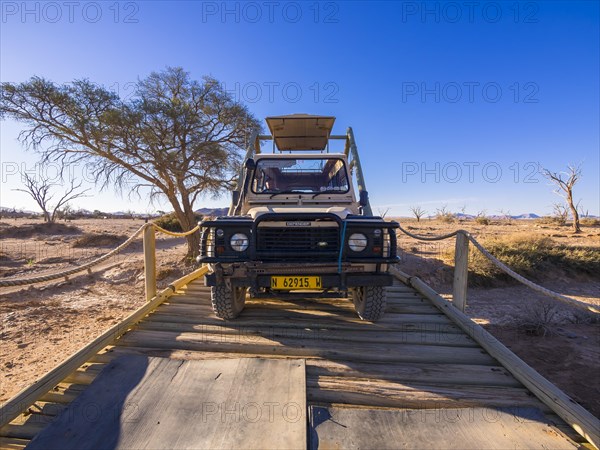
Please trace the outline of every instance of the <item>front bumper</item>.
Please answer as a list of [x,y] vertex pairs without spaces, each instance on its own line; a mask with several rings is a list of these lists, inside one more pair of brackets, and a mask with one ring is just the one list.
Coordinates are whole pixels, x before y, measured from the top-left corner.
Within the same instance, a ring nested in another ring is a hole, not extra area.
[[[376,286],[391,286],[393,283],[393,276],[387,273],[343,273],[339,274],[327,273],[317,273],[313,274],[308,270],[301,274],[297,273],[296,276],[321,276],[322,290],[336,288],[342,290],[355,287]],[[270,288],[271,284],[271,276],[275,276],[280,274],[274,273],[269,275],[261,274],[247,274],[243,276],[237,276],[227,277],[232,286],[240,286],[258,288]],[[224,276],[217,271],[209,274],[205,275],[205,284],[208,286],[214,286],[223,282]]]

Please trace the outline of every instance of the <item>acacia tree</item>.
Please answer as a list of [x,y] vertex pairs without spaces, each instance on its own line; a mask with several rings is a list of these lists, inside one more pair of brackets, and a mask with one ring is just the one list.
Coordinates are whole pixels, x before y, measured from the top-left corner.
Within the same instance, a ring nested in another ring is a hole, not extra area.
[[409,208],[410,210],[417,220],[417,222],[420,222],[421,217],[423,217],[426,213],[426,211],[420,206],[412,206]]
[[86,197],[86,193],[91,189],[80,190],[82,183],[75,184],[75,180],[71,180],[70,185],[65,191],[56,204],[52,207],[50,203],[54,197],[51,191],[55,184],[51,183],[48,179],[42,176],[37,179],[24,172],[23,179],[24,189],[13,189],[16,191],[24,192],[31,196],[42,210],[43,217],[45,222],[53,223],[56,219],[61,207],[66,206],[68,202],[77,198]]
[[579,214],[573,196],[573,188],[582,175],[581,166],[569,165],[567,172],[552,172],[547,169],[542,169],[542,174],[558,187],[554,192],[561,196],[565,199],[570,210],[573,220],[572,226],[574,234],[581,232]]
[[[96,182],[103,188],[111,186],[140,195],[147,192],[151,201],[162,195],[170,202],[184,232],[195,227],[194,204],[201,194],[217,196],[224,190],[233,188],[240,161],[239,151],[254,132],[260,129],[260,124],[245,106],[234,100],[214,78],[204,77],[201,82],[193,80],[182,68],[168,68],[161,72],[155,72],[136,83],[135,94],[126,100],[121,100],[116,94],[87,80],[77,80],[69,84],[59,85],[39,77],[20,84],[2,83],[0,102],[0,116],[14,119],[28,125],[19,138],[27,145],[41,151],[44,160],[71,164],[91,163]],[[188,256],[193,257],[198,253],[199,235],[195,233],[187,238]],[[51,144],[40,150],[44,143]]]

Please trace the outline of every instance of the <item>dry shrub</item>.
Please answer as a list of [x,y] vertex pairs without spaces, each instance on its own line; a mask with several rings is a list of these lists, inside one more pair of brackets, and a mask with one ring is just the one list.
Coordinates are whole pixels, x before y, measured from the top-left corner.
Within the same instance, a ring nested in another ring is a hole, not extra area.
[[100,247],[116,247],[125,241],[128,237],[124,235],[118,235],[106,233],[101,234],[91,233],[86,233],[75,241],[71,246],[75,248]]
[[524,308],[524,315],[520,322],[520,325],[527,334],[538,336],[545,336],[549,334],[555,334],[551,326],[556,323],[558,315],[558,306],[553,300],[547,299],[543,299],[531,304],[526,304]]
[[82,231],[78,228],[74,226],[56,222],[52,223],[47,223],[25,224],[21,226],[15,226],[8,228],[3,228],[0,232],[0,237],[7,238],[30,238],[34,236],[63,235],[76,235],[81,234]]
[[580,224],[584,226],[586,226],[595,227],[600,226],[600,219],[596,218],[592,218],[586,217],[580,219]]

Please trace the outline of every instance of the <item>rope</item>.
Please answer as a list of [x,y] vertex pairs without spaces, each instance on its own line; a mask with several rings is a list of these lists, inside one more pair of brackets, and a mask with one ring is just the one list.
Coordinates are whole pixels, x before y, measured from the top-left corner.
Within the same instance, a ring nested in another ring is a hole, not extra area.
[[600,309],[575,299],[568,297],[539,285],[529,280],[515,272],[491,254],[468,232],[464,230],[457,230],[451,233],[445,235],[432,237],[415,235],[406,230],[399,225],[399,229],[407,235],[418,240],[431,241],[443,240],[455,236],[460,233],[464,234],[483,255],[498,268],[516,280],[536,291],[550,297],[578,308],[595,313],[600,313]]
[[200,226],[198,225],[192,229],[186,232],[173,232],[165,229],[153,223],[152,224],[156,230],[161,232],[164,234],[175,237],[184,237],[189,235],[192,234],[200,229]]
[[400,224],[398,224],[401,231],[407,235],[413,238],[418,240],[429,241],[434,241],[443,240],[452,237],[456,236],[459,232],[463,232],[463,230],[458,230],[451,233],[439,236],[424,236],[413,234],[404,229]]
[[525,278],[514,271],[500,261],[490,253],[472,236],[468,233],[464,232],[467,237],[480,252],[497,267],[513,278],[525,285],[536,291],[560,301],[569,304],[578,308],[587,310],[594,313],[600,313],[600,310],[592,306],[580,301],[563,295],[543,287]]
[[146,228],[153,226],[155,230],[174,237],[184,237],[193,233],[199,230],[199,225],[189,231],[179,233],[166,230],[151,222],[145,224],[132,234],[127,240],[108,253],[78,267],[54,274],[44,275],[32,278],[0,280],[0,287],[10,287],[19,286],[44,282],[66,277],[82,271],[86,270],[99,264],[128,247]]

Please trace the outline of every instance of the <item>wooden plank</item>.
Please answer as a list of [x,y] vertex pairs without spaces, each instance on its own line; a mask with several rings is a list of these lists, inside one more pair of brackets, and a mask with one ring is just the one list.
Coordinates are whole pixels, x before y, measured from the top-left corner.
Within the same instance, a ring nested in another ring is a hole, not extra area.
[[311,406],[309,414],[310,426],[310,435],[309,448],[317,449],[357,449],[362,448],[395,449],[491,449],[526,448],[533,449],[576,449],[577,445],[565,437],[552,426],[540,411],[533,408],[477,408],[434,410],[387,410],[339,408],[335,407],[326,408]]
[[130,355],[113,360],[88,389],[57,418],[30,442],[28,449],[60,448],[65,449],[196,448],[306,448],[305,368],[302,360],[266,360],[249,358],[224,360],[183,361]]
[[1,437],[23,439],[31,439],[51,422],[55,418],[53,417],[35,414],[30,414],[26,416],[19,416],[12,422],[0,428]]
[[469,241],[464,232],[458,232],[456,236],[455,247],[455,263],[453,281],[453,305],[464,313],[467,302],[468,263],[469,247]]
[[[297,299],[246,299],[246,308],[298,309],[303,309],[329,311],[335,311],[342,309],[350,313],[354,313],[354,308],[351,300],[345,298],[341,299],[332,299],[326,298],[318,300],[298,297]],[[387,296],[387,307],[386,311],[393,312],[420,313],[432,313],[439,314],[439,310],[432,305],[429,301],[419,297],[407,298]],[[211,308],[210,298],[210,294],[194,295],[183,294],[171,297],[167,303],[172,304],[186,304]]]
[[343,359],[348,360],[382,362],[420,362],[465,364],[496,365],[495,360],[478,348],[456,347],[447,347],[431,345],[353,343],[350,347],[343,342],[314,340],[308,342],[302,339],[288,338],[268,339],[258,336],[250,342],[229,342],[216,339],[208,339],[204,334],[160,331],[135,330],[122,337],[118,345],[140,347],[228,352],[274,354],[302,357],[307,356],[316,356],[333,360]]
[[[459,364],[427,364],[413,363],[409,364],[399,363],[395,364],[352,361],[347,360],[331,361],[314,357],[307,357],[306,362],[307,377],[330,376],[365,378],[373,380],[387,380],[405,382],[418,382],[422,384],[452,385],[495,386],[521,387],[520,383],[513,378],[504,368],[497,366],[463,365]],[[119,355],[132,353],[150,356],[170,357],[174,359],[185,359],[238,358],[248,356],[240,353],[227,353],[200,351],[157,349],[138,347],[114,347],[107,352],[97,355],[92,361],[107,363]],[[289,358],[284,355],[265,355],[257,353],[251,357],[274,357]]]
[[183,323],[199,325],[214,325],[233,324],[237,326],[249,326],[270,327],[274,324],[282,328],[294,328],[303,327],[309,329],[313,328],[356,330],[408,331],[412,330],[421,332],[452,333],[462,334],[458,327],[449,320],[437,321],[422,321],[420,316],[400,316],[396,322],[380,323],[373,323],[362,321],[357,318],[326,318],[320,317],[310,318],[306,315],[298,315],[292,320],[276,317],[261,317],[263,318],[241,316],[232,321],[225,321],[214,316],[208,316],[198,312],[190,312],[186,314],[172,313],[168,310],[168,305],[163,305],[158,310],[152,313],[148,320],[176,323]]
[[408,408],[437,408],[487,406],[509,406],[513,405],[543,407],[541,402],[529,394],[525,388],[517,388],[469,386],[453,386],[425,385],[418,383],[403,383],[381,380],[373,380],[331,377],[320,377],[316,379],[307,378],[307,388],[310,401],[316,403],[340,403],[379,407]]
[[479,343],[489,354],[495,358],[505,367],[526,387],[565,421],[597,448],[600,448],[600,420],[572,399],[561,390],[528,365],[493,336],[452,305],[421,280],[415,277],[411,277],[396,269],[392,269],[393,273],[402,280],[408,283],[429,299],[465,332]]
[[20,392],[14,397],[0,407],[0,427],[8,423],[15,418],[42,395],[87,361],[93,355],[127,331],[131,326],[143,318],[175,292],[179,285],[188,282],[195,277],[201,276],[207,272],[207,267],[202,267],[176,281],[153,299],[135,311],[121,322],[110,329],[75,353],[40,379]]
[[[343,303],[325,302],[316,302],[303,299],[298,299],[293,301],[287,300],[264,300],[246,300],[246,310],[258,310],[262,309],[281,310],[287,310],[320,311],[334,313],[342,312],[345,314],[355,315],[354,306],[347,301]],[[410,302],[389,301],[386,309],[386,313],[416,314],[440,314],[439,310],[433,306],[428,302]],[[171,305],[193,305],[196,310],[212,314],[212,307],[209,300],[200,298],[185,296],[174,296],[167,303]]]
[[40,397],[39,401],[50,402],[54,403],[67,404],[75,400],[90,384],[65,383],[67,382],[59,384],[52,390]]
[[[355,315],[354,311],[340,309],[335,313],[327,311],[294,309],[256,308],[245,308],[235,321],[237,322],[243,319],[268,319],[280,321],[288,321],[307,320],[318,321],[328,319],[334,321],[369,324],[369,322],[362,321]],[[443,313],[435,314],[407,314],[389,313],[377,322],[379,326],[409,322],[438,323],[447,324],[451,322]],[[182,315],[201,318],[204,317],[216,317],[210,312],[200,306],[172,303],[161,306],[161,313],[166,313],[176,315]]]
[[239,326],[232,322],[225,322],[221,325],[209,325],[187,324],[154,320],[141,322],[135,329],[144,330],[202,333],[208,339],[224,342],[254,342],[259,337],[276,340],[282,338],[296,338],[311,341],[315,340],[324,341],[337,341],[365,343],[421,344],[460,347],[480,347],[473,340],[464,334],[444,333],[408,330],[403,331],[359,330],[346,330],[322,328],[288,327],[282,327],[274,325],[268,327],[246,326]]
[[0,437],[0,450],[19,450],[24,448],[31,440],[24,439]]
[[143,237],[144,270],[144,272],[146,301],[151,301],[156,295],[157,290],[156,281],[156,257],[155,228],[152,224],[144,228]]

